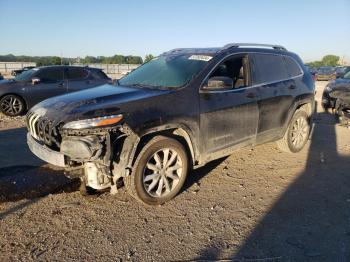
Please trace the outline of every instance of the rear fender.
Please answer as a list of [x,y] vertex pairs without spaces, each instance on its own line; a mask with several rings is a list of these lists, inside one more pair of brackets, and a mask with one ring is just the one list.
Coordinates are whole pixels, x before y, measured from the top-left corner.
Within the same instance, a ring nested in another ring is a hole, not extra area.
[[288,127],[293,116],[296,111],[301,108],[304,108],[307,113],[310,117],[310,120],[312,120],[312,116],[314,112],[315,108],[315,103],[314,96],[310,94],[311,95],[305,95],[297,97],[292,105],[289,110],[285,122],[283,126],[281,135],[279,136],[283,137],[288,128]]

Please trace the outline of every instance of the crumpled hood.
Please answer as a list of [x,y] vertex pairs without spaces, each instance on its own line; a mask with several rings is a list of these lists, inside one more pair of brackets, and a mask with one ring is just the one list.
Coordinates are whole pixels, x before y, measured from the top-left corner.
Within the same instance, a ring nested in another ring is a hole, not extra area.
[[350,84],[350,79],[339,78],[335,80],[334,80],[329,83],[329,86],[332,88],[342,86],[349,86]]
[[346,100],[350,102],[350,83],[347,85],[340,85],[333,87],[329,94],[331,97],[339,99]]
[[143,88],[136,88],[106,84],[101,86],[84,90],[47,99],[32,108],[29,113],[34,112],[38,113],[42,116],[49,118],[52,122],[66,122],[75,120],[92,118],[97,117],[116,114],[123,113],[123,104],[128,103],[128,108],[130,108],[130,103],[172,92],[173,91],[155,90]]

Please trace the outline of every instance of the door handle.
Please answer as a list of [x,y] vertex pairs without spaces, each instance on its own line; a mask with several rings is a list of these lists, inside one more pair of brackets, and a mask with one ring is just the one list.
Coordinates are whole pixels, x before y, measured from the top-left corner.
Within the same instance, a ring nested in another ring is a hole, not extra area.
[[64,84],[62,83],[58,83],[58,87],[63,87]]
[[252,99],[256,97],[257,96],[253,93],[249,93],[246,95],[247,98],[251,98]]
[[293,84],[289,86],[289,89],[296,89],[296,85]]

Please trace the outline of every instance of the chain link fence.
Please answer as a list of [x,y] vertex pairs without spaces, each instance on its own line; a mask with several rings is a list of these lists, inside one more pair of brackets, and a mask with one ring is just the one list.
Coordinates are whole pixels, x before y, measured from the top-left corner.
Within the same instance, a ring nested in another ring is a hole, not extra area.
[[36,63],[32,62],[0,62],[0,73],[5,73],[3,74],[10,73],[14,70],[18,70],[24,68],[22,67],[32,66],[36,66]]
[[[119,78],[140,66],[141,65],[135,64],[103,64],[97,63],[89,64],[75,63],[71,65],[78,66],[85,66],[102,69],[109,77],[114,78]],[[0,73],[6,76],[10,76],[11,72],[14,70],[22,69],[23,67],[32,66],[36,66],[36,63],[32,62],[0,62]]]

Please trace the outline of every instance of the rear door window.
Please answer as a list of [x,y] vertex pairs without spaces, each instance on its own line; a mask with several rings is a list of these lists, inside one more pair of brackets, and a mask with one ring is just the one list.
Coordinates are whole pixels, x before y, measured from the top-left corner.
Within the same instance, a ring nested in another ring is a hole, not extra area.
[[61,68],[45,68],[41,70],[37,73],[36,77],[40,78],[40,81],[45,83],[63,81],[64,79],[64,70],[61,66]]
[[89,74],[88,71],[82,68],[68,68],[67,75],[68,80],[76,80],[83,79],[87,78],[88,74]]
[[253,75],[253,84],[264,84],[276,82],[288,79],[289,75],[287,72],[283,55],[267,54],[254,54],[253,57],[252,73]]

